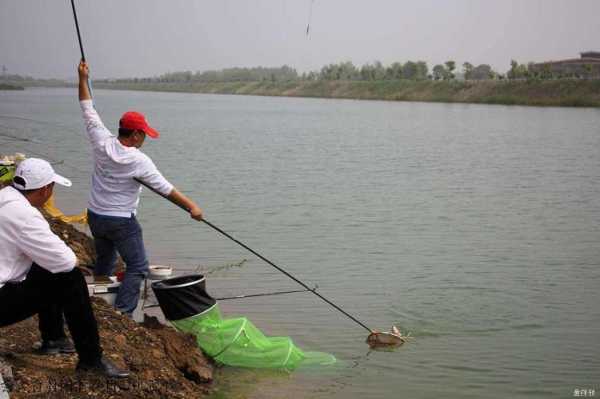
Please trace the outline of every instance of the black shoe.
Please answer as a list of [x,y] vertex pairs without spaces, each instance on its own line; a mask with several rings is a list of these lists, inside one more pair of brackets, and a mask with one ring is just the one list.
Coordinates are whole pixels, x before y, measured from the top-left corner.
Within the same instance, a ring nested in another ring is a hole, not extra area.
[[103,375],[107,377],[116,378],[125,378],[130,375],[129,371],[120,369],[113,363],[107,359],[103,356],[98,360],[94,362],[90,363],[84,362],[79,362],[76,368],[77,371],[91,372],[95,372]]
[[65,354],[76,353],[76,350],[74,346],[68,338],[65,337],[57,340],[48,340],[42,341],[41,345],[37,347],[36,351],[38,354],[49,355],[57,354],[61,353]]

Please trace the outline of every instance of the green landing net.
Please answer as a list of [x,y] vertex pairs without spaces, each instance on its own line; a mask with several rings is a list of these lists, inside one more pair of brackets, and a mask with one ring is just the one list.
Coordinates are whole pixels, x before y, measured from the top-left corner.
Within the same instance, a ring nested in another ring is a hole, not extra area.
[[335,363],[336,359],[330,354],[318,352],[305,352],[298,348],[289,337],[267,337],[249,320],[245,317],[226,319],[222,319],[218,304],[201,314],[185,319],[172,322],[175,327],[182,331],[193,334],[196,338],[198,344],[206,354],[222,364],[239,367],[260,368],[278,368],[293,370],[299,366],[316,365],[327,365]]
[[11,165],[5,164],[0,161],[0,188],[2,185],[6,185],[11,183],[14,176],[15,169],[14,165]]
[[320,352],[306,352],[297,347],[289,337],[267,337],[249,320],[244,317],[224,319],[215,300],[205,292],[205,280],[202,275],[179,277],[159,282],[152,285],[162,310],[173,325],[181,331],[193,334],[200,348],[209,356],[218,362],[229,366],[255,368],[267,368],[293,370],[301,366],[321,366],[334,364],[336,360],[334,356]]

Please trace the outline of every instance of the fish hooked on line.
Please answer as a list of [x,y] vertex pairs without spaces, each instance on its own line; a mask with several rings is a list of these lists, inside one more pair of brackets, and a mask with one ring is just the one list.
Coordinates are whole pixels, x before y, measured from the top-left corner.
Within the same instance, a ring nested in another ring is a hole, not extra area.
[[402,335],[401,331],[395,326],[392,325],[391,332],[384,332],[374,331],[368,336],[366,341],[368,345],[372,348],[389,347],[397,347],[402,345],[410,339],[412,338],[409,333],[406,335]]

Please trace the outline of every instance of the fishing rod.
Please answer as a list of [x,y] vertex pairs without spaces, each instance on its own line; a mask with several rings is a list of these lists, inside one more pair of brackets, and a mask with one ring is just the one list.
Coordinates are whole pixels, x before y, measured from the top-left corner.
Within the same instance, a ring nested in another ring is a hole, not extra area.
[[[203,218],[200,220],[213,229],[236,243],[261,259],[278,270],[282,273],[302,286],[307,291],[311,292],[330,305],[356,323],[371,333],[375,332],[362,322],[316,291],[316,288],[312,289],[306,284],[283,269],[259,253],[249,247],[218,227]],[[176,205],[188,213],[189,209],[177,203],[164,194],[156,190],[144,182],[137,178],[133,179],[152,191]]]
[[[213,229],[236,243],[264,261],[303,287],[307,291],[311,292],[325,302],[365,329],[370,333],[369,337],[377,337],[380,333],[368,327],[362,322],[316,291],[316,286],[313,290],[306,284],[283,269],[259,253],[255,251],[218,227],[203,218],[200,220]],[[80,47],[82,60],[85,62],[85,56],[82,43],[77,16],[75,7],[74,0],[71,0],[72,9]],[[188,212],[190,210],[177,203],[140,180],[136,178],[133,179],[139,183]],[[93,98],[90,79],[88,74],[87,84],[91,95]],[[312,4],[315,0],[311,0],[310,18],[312,18]],[[310,26],[310,19],[307,28],[307,35],[309,34]]]
[[312,289],[292,290],[284,291],[280,291],[268,293],[249,294],[245,294],[228,297],[214,298],[217,300],[223,300],[242,299],[254,297],[270,296],[287,294],[296,293],[307,292],[316,290],[318,287],[316,286]]
[[311,20],[312,20],[312,15],[314,0],[310,0],[309,11],[308,24],[307,22],[306,34],[307,38],[309,36]]
[[[79,44],[81,55],[81,61],[86,62],[85,54],[84,51],[80,32],[77,15],[74,0],[71,0],[72,9],[76,30]],[[89,76],[89,74],[87,80],[87,85],[90,92],[90,96],[93,98],[92,92],[92,88]]]
[[[292,290],[286,291],[280,291],[264,293],[252,294],[245,294],[227,297],[223,297],[213,298],[218,301],[240,299],[255,297],[259,297],[281,295],[286,294],[307,292],[317,290],[317,285],[312,289]],[[144,305],[142,306],[144,309],[158,307],[161,305],[157,304],[152,304],[150,305]]]
[[71,0],[72,9],[73,13],[76,30],[79,44],[81,53],[81,58],[84,63],[86,61],[81,37],[80,32],[77,15],[75,7],[74,0]]

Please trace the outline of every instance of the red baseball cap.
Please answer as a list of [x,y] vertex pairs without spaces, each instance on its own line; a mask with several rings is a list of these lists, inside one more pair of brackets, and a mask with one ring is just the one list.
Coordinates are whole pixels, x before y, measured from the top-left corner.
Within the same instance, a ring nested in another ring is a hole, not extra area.
[[152,138],[159,138],[159,132],[149,126],[143,114],[134,111],[130,111],[123,114],[119,122],[119,127],[124,129],[137,130],[143,131],[144,133]]

